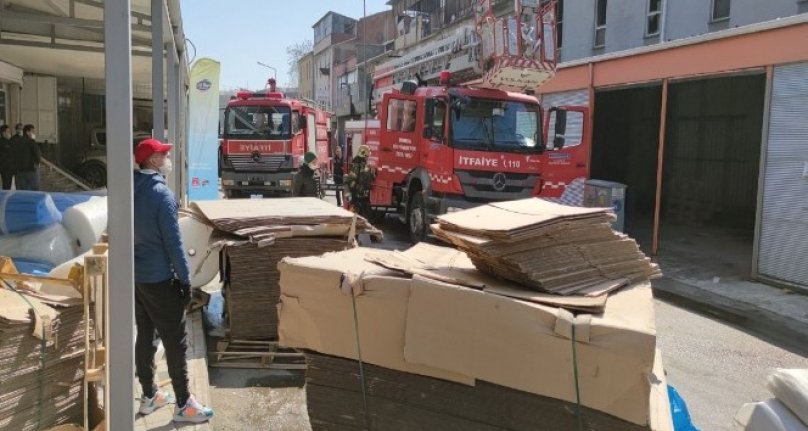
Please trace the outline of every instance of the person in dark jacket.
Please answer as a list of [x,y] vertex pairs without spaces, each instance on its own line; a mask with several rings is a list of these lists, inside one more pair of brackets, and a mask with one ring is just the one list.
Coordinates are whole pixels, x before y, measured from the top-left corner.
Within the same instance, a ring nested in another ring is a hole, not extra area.
[[12,139],[11,149],[14,162],[12,163],[16,168],[15,178],[17,190],[39,190],[40,186],[39,177],[39,167],[41,160],[41,155],[39,147],[36,141],[36,131],[35,126],[28,124],[23,127],[23,135]]
[[293,196],[298,197],[318,197],[318,191],[317,182],[315,178],[315,172],[317,168],[317,160],[316,155],[312,152],[307,152],[304,157],[303,162],[299,170],[296,174],[293,181]]
[[333,180],[336,187],[336,200],[337,206],[342,207],[342,201],[344,178],[344,159],[342,153],[342,148],[337,144],[332,162],[333,164],[332,170],[333,172]]
[[169,153],[173,146],[150,138],[140,142],[135,149],[135,160],[141,169],[134,172],[134,216],[135,316],[137,328],[137,336],[135,346],[135,363],[138,378],[143,390],[139,412],[145,415],[173,401],[174,397],[169,393],[156,387],[154,381],[154,341],[155,329],[164,344],[169,374],[176,397],[174,422],[204,422],[212,417],[213,411],[199,403],[190,393],[186,357],[187,341],[185,308],[190,300],[191,288],[190,266],[184,252],[178,221],[178,204],[173,193],[167,186],[164,177],[170,173],[172,166]]
[[0,174],[3,190],[10,190],[11,188],[15,169],[11,143],[12,136],[10,126],[4,125],[0,127]]

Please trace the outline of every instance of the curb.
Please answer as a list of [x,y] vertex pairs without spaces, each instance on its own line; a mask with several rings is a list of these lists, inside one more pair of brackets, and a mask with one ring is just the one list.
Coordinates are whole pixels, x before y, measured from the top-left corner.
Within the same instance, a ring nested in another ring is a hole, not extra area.
[[680,281],[665,277],[652,282],[653,289],[655,298],[678,305],[741,329],[793,353],[808,357],[808,325],[786,315],[778,314],[746,302],[735,300]]

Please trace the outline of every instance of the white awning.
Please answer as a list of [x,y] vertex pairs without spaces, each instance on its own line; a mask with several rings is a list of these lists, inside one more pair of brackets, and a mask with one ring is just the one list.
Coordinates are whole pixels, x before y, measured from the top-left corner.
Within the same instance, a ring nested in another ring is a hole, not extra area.
[[12,83],[22,85],[23,71],[21,68],[17,67],[5,62],[0,61],[0,83]]

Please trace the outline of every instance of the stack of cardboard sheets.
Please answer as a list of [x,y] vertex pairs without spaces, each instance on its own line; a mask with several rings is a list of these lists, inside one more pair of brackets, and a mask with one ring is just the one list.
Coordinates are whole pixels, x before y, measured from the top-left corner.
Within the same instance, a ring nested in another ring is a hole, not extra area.
[[[226,270],[225,304],[227,312],[228,334],[231,339],[255,339],[276,340],[278,333],[277,304],[280,296],[278,262],[285,257],[297,257],[321,254],[325,252],[343,250],[352,246],[357,224],[354,214],[316,198],[280,198],[276,199],[207,201],[193,203],[193,209],[209,221],[221,232],[249,238],[246,242],[229,241],[230,245],[225,248]],[[376,229],[366,223],[367,228]]]
[[23,431],[45,429],[65,423],[81,423],[83,416],[84,336],[83,309],[80,300],[36,294],[25,293],[21,295],[3,287],[0,291],[0,430]]
[[467,253],[478,269],[489,274],[546,292],[564,295],[574,294],[596,296],[604,294],[626,285],[660,276],[659,268],[644,255],[635,241],[627,236],[610,229],[615,216],[610,209],[571,207],[534,198],[515,201],[494,203],[438,217],[438,223],[431,227],[437,237],[454,245]]
[[262,339],[277,340],[278,320],[277,306],[280,297],[278,264],[284,257],[298,257],[314,255],[329,251],[345,250],[349,245],[347,238],[331,237],[277,238],[272,246],[260,247],[254,244],[247,244],[228,247],[226,253],[229,264],[229,275],[225,295],[229,336],[233,339]]
[[[369,410],[368,421],[372,430],[412,430],[504,431],[577,430],[577,421],[574,405],[558,399],[537,395],[481,381],[472,386],[393,370],[369,364],[364,364]],[[310,419],[314,430],[350,429],[355,431],[365,429],[365,418],[358,361],[310,352],[306,356],[308,367],[306,377],[306,395]],[[644,426],[630,423],[590,408],[582,407],[582,416],[587,430],[610,431],[628,431],[647,430]],[[344,412],[356,412],[349,415]]]
[[[432,246],[419,246],[400,253],[359,248],[317,256],[284,259],[280,264],[279,342],[284,346],[309,350],[309,371],[307,375],[307,404],[314,429],[365,429],[361,387],[357,384],[359,349],[365,366],[371,429],[480,429],[566,429],[556,424],[576,424],[576,368],[585,430],[671,429],[665,380],[655,342],[653,300],[649,283],[639,283],[611,294],[599,313],[576,315],[543,299],[535,301],[516,283],[488,284],[493,278],[480,274],[458,250]],[[572,345],[577,351],[576,362],[572,356]],[[506,408],[499,400],[511,400]]]

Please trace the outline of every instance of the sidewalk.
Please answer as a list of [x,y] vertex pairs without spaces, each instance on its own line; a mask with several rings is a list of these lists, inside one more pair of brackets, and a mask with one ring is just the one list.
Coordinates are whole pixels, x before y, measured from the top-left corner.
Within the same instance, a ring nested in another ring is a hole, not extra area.
[[[187,356],[191,390],[192,394],[203,404],[210,405],[211,401],[209,394],[209,382],[207,362],[207,350],[201,311],[198,310],[187,315],[186,327],[188,332],[188,349]],[[174,404],[172,404],[157,410],[148,416],[144,416],[137,413],[141,392],[140,385],[135,377],[134,383],[135,391],[134,409],[136,413],[135,426],[135,431],[158,430],[163,431],[174,430],[197,431],[206,431],[214,429],[211,423],[195,424],[174,424],[173,419]],[[156,383],[166,383],[160,386],[173,392],[168,375],[165,357],[160,357],[157,362]]]
[[785,289],[759,283],[740,280],[729,280],[701,281],[676,277],[665,277],[653,282],[655,297],[680,304],[742,328],[779,346],[794,353],[808,357],[808,296]]

